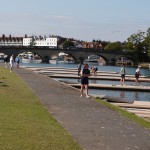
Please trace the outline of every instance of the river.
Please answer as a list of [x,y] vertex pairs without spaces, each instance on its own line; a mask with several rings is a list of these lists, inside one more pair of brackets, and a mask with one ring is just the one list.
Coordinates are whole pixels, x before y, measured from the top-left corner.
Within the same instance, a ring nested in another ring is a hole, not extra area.
[[[111,90],[106,90],[98,89],[100,90],[94,89],[89,89],[89,94],[104,95],[121,98],[123,98],[130,101],[134,100],[141,101],[150,101],[150,92],[145,92],[133,91],[129,91]],[[26,64],[21,63],[20,66],[32,66],[49,67],[58,67],[73,68],[77,68],[77,65],[79,64],[43,64],[45,63],[37,64],[39,63],[33,64]],[[100,66],[97,64],[89,64],[89,67],[97,66],[98,67],[98,71],[109,71],[118,72],[120,71],[120,67],[118,66]],[[120,84],[120,82],[118,81],[99,80],[98,80],[90,80],[90,83],[108,84]],[[141,73],[142,75],[150,78],[150,69],[146,68],[141,68]],[[126,74],[130,75],[134,75],[135,73],[136,68],[134,67],[126,67]],[[62,80],[70,82],[80,82],[80,80],[74,79],[64,79],[60,78],[55,80]],[[146,83],[142,82],[139,84],[146,86],[150,86],[150,83]],[[136,84],[133,82],[125,82],[126,85],[131,85]]]

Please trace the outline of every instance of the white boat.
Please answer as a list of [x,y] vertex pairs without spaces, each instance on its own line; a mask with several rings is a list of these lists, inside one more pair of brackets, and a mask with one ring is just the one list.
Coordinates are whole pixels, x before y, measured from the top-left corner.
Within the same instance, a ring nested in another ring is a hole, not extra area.
[[67,64],[74,64],[76,62],[73,60],[62,60],[60,61],[59,59],[58,63]]
[[41,63],[43,61],[41,59],[37,60],[39,59],[33,59],[25,58],[21,58],[21,62],[24,63]]
[[20,59],[20,62],[23,63],[42,63],[42,59],[37,55],[35,55],[31,52],[26,52],[28,53],[23,53],[18,55]]
[[90,61],[90,59],[86,59],[85,62],[96,63],[98,63],[98,60],[91,59]]
[[4,59],[8,56],[3,53],[0,53],[0,62],[4,62]]
[[49,60],[49,63],[52,64],[57,64],[58,62],[58,60],[56,59],[53,59]]

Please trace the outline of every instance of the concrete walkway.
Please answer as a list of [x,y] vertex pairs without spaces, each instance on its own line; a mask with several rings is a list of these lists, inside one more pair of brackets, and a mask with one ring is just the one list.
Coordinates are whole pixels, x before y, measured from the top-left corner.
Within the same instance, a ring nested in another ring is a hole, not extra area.
[[13,71],[17,73],[26,83],[40,99],[43,104],[58,122],[70,133],[74,140],[78,142],[84,150],[150,150],[150,130],[146,129],[139,125],[122,116],[115,112],[96,102],[94,98],[88,99],[79,97],[79,91],[64,84],[54,80],[46,76],[37,74],[30,70],[19,68],[20,69],[14,68]]

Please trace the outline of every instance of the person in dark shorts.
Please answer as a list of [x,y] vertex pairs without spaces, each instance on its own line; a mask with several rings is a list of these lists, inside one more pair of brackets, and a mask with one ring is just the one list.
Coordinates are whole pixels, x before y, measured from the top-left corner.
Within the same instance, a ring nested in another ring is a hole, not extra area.
[[83,70],[81,72],[81,98],[83,95],[83,91],[85,87],[85,90],[86,98],[90,98],[90,96],[88,94],[88,87],[89,81],[88,77],[90,76],[90,70],[87,68],[89,68],[88,64],[85,64]]

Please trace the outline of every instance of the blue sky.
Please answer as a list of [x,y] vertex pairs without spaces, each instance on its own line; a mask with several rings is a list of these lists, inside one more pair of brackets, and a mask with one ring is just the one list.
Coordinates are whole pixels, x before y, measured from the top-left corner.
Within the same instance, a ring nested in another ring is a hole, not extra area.
[[73,38],[85,41],[92,41],[93,39],[97,40],[98,39],[108,41],[126,41],[129,36],[136,33],[140,30],[146,32],[150,25],[150,10],[149,8],[150,4],[150,0],[0,0],[0,37],[3,33],[8,37],[10,33],[13,36],[24,36],[26,33],[28,36],[35,35],[57,35],[69,38]]

